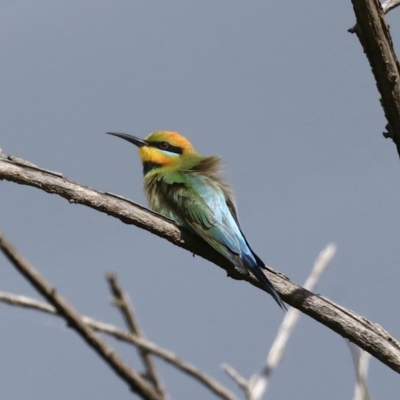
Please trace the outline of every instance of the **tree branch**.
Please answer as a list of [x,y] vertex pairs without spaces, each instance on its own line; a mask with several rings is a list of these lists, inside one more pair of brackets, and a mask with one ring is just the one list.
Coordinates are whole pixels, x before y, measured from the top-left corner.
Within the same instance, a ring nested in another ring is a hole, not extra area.
[[[194,366],[185,362],[172,352],[162,348],[146,339],[125,332],[110,324],[102,322],[86,316],[81,316],[82,320],[90,327],[95,330],[112,336],[117,339],[134,345],[164,360],[164,361],[177,368],[188,375],[197,380],[214,393],[218,397],[224,400],[236,400],[235,396],[210,376],[200,371]],[[36,310],[51,314],[60,317],[60,315],[54,307],[46,303],[35,300],[29,297],[0,292],[0,302],[15,306]]]
[[86,342],[89,346],[93,348],[97,353],[110,367],[116,374],[128,384],[132,391],[136,393],[145,399],[152,400],[162,400],[158,393],[139,375],[128,366],[90,327],[85,324],[81,317],[56,291],[34,268],[30,265],[6,239],[0,231],[0,249],[6,257],[13,265],[35,288],[44,297],[52,304],[60,315],[65,319],[69,326],[75,330]]
[[222,368],[231,379],[237,384],[239,388],[243,390],[246,399],[249,399],[251,395],[249,391],[249,387],[248,380],[242,376],[241,376],[239,372],[234,369],[231,365],[225,363],[221,365]]
[[[120,285],[115,274],[109,273],[106,277],[115,300],[114,303],[119,308],[129,330],[132,334],[144,339],[146,339],[135,316],[132,305],[130,303],[129,298]],[[139,347],[138,350],[146,371],[144,376],[154,387],[158,393],[166,399],[167,395],[152,359],[148,351],[142,347]]]
[[[237,279],[246,280],[254,286],[259,287],[258,281],[252,276],[238,276],[228,261],[200,240],[185,232],[178,229],[174,223],[129,200],[107,193],[101,192],[68,180],[61,175],[43,170],[37,167],[25,165],[23,161],[2,157],[0,161],[0,178],[20,184],[27,185],[38,188],[49,193],[53,193],[65,198],[72,203],[82,204],[117,218],[123,222],[140,227],[214,263],[227,271],[229,275]],[[337,333],[353,342],[394,370],[400,373],[400,344],[384,329],[351,311],[332,302],[328,299],[314,294],[291,282],[287,277],[270,269],[267,274],[284,301],[323,324]]]
[[[352,0],[353,6],[357,21],[357,25],[349,30],[352,33],[356,33],[358,38],[369,61],[379,91],[381,96],[381,102],[388,124],[386,127],[388,131],[384,132],[384,136],[393,140],[396,145],[399,156],[400,154],[400,79],[399,64],[393,47],[393,43],[383,10],[378,0]],[[385,10],[388,11],[399,3],[394,1],[389,4],[385,4]]]
[[388,0],[381,3],[382,9],[385,14],[392,10],[393,9],[400,5],[400,0]]

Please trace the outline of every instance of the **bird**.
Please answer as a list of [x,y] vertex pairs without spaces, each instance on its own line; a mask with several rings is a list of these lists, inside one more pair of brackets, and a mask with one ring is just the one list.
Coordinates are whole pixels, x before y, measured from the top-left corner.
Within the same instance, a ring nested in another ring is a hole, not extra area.
[[267,268],[263,262],[252,249],[242,231],[239,221],[234,197],[230,186],[221,178],[222,166],[220,156],[203,156],[196,152],[192,144],[183,136],[177,132],[160,130],[152,133],[144,139],[125,133],[113,132],[106,133],[121,138],[137,146],[143,167],[144,183],[144,191],[149,205],[152,210],[172,220],[180,227],[201,238],[228,260],[239,273],[248,276],[250,271],[259,281],[263,290],[270,294],[282,309],[286,311],[286,306],[270,281],[262,271]]

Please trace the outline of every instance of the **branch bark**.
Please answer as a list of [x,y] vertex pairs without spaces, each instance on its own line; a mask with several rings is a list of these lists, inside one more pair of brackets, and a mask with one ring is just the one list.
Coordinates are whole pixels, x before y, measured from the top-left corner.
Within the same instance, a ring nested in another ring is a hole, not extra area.
[[[357,21],[356,26],[348,31],[352,33],[356,33],[358,38],[369,61],[379,91],[381,96],[381,104],[388,122],[384,136],[393,140],[396,145],[399,156],[400,154],[400,68],[393,46],[392,40],[382,7],[378,0],[352,0],[353,6]],[[392,2],[386,6],[386,11],[396,6],[396,2]]]
[[[123,222],[137,226],[161,237],[172,243],[204,258],[212,262],[227,271],[229,275],[237,279],[245,280],[254,286],[259,287],[258,281],[252,276],[241,276],[235,275],[232,266],[221,256],[201,241],[183,231],[179,230],[175,224],[153,212],[129,200],[111,194],[98,191],[71,181],[59,174],[44,170],[18,159],[2,157],[0,161],[0,178],[23,185],[28,185],[65,198],[71,203],[82,204],[119,219]],[[267,274],[282,297],[284,301],[306,314],[357,345],[400,374],[400,343],[380,326],[373,323],[351,311],[332,302],[328,299],[314,294],[297,285],[281,274],[273,270],[269,270]]]

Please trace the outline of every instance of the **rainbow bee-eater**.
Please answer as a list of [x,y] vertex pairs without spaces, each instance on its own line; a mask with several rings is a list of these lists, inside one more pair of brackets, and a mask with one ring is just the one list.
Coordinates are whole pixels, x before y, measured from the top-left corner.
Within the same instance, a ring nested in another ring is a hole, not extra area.
[[197,153],[191,143],[181,135],[175,132],[165,131],[157,131],[152,133],[144,139],[123,133],[107,132],[128,141],[139,147],[139,155],[143,165],[144,183],[144,189],[150,208],[172,220],[179,226],[199,236],[232,263],[235,268],[241,273],[247,275],[251,272],[255,275],[261,284],[262,288],[272,296],[282,309],[286,308],[279,295],[262,270],[266,268],[265,264],[252,250],[241,229],[239,222],[233,195],[229,185],[220,177],[221,167],[220,158],[216,156],[204,157]]

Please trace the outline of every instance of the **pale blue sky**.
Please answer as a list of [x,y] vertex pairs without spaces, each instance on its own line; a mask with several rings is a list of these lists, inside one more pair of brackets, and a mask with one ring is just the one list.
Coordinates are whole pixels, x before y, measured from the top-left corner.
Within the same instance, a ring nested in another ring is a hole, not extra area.
[[[177,130],[189,138],[202,155],[221,154],[227,169],[226,176],[236,192],[242,226],[252,246],[265,262],[301,284],[307,276],[318,252],[329,242],[337,243],[338,253],[316,291],[370,319],[400,338],[398,299],[400,252],[399,242],[400,166],[394,145],[380,135],[386,124],[371,71],[357,38],[346,30],[355,23],[350,1],[241,2],[237,1],[45,1],[1,2],[0,7],[0,146],[6,153],[16,155],[86,185],[119,194],[144,204],[140,164],[134,146],[103,134],[111,130],[144,136],[157,129]],[[106,271],[116,271],[130,295],[144,329],[151,340],[171,350],[213,376],[240,395],[234,384],[221,372],[220,363],[229,363],[247,377],[260,369],[284,314],[270,297],[246,283],[229,280],[219,268],[140,229],[32,188],[0,181],[0,229],[80,312],[122,326],[119,314],[109,304],[110,297],[103,277]],[[0,386],[3,399],[132,399],[128,389],[78,337],[56,318],[0,305]],[[352,399],[354,375],[349,349],[340,337],[304,315],[290,343],[283,363],[273,376],[267,399]],[[194,381],[159,362],[162,376],[172,399],[214,399],[210,393]],[[373,399],[398,400],[400,376],[374,359],[370,365],[369,384]],[[38,297],[2,256],[0,290]],[[389,17],[396,49],[400,40],[399,13],[396,9]],[[135,352],[127,346],[110,341],[127,360],[137,367]]]

